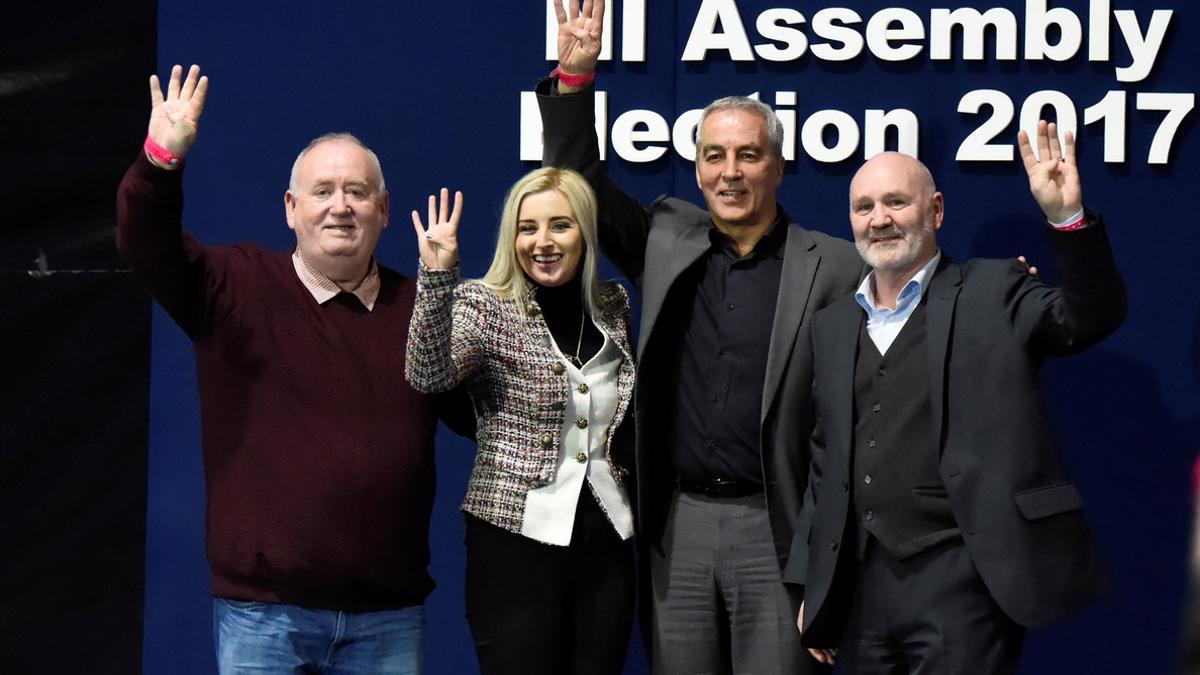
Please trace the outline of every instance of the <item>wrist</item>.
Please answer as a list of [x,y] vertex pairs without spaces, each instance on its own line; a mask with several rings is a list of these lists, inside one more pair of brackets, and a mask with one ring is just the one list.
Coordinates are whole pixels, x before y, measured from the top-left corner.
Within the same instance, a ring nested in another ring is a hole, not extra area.
[[161,168],[172,170],[178,168],[183,159],[182,155],[177,155],[155,141],[148,134],[144,142],[143,149],[150,161]]
[[564,86],[569,90],[573,91],[585,88],[593,83],[595,78],[595,73],[594,69],[588,71],[582,74],[570,73],[562,70],[561,66],[554,69],[550,74],[551,77],[556,77],[560,84],[560,91]]
[[1051,219],[1047,216],[1047,223],[1054,229],[1060,231],[1072,231],[1084,228],[1087,224],[1086,214],[1084,209],[1080,208],[1076,212],[1061,219]]

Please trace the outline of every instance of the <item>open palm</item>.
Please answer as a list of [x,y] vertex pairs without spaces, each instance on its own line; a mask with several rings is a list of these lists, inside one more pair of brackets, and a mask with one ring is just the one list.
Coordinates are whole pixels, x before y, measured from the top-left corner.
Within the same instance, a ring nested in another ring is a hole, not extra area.
[[190,67],[185,81],[182,77],[182,67],[176,64],[172,69],[165,98],[157,75],[151,75],[149,81],[152,108],[147,134],[153,141],[179,157],[183,157],[194,143],[207,94],[208,78],[200,76],[200,68],[196,64]]
[[438,198],[431,194],[428,198],[428,217],[429,227],[425,227],[417,210],[410,212],[416,233],[421,262],[429,269],[448,269],[454,267],[458,262],[457,232],[463,206],[463,193],[456,190],[453,211],[449,207],[449,190],[443,187],[440,192],[440,208]]

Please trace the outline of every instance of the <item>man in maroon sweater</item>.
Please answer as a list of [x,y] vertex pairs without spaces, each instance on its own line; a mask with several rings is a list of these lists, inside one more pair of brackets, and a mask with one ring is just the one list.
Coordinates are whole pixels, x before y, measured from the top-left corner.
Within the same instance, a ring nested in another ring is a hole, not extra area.
[[377,156],[350,134],[334,134],[314,140],[297,158],[285,198],[287,222],[298,240],[295,252],[270,252],[251,244],[208,248],[181,231],[182,159],[194,142],[208,84],[193,65],[184,80],[180,66],[174,66],[165,99],[156,76],[150,78],[152,109],[145,149],[127,173],[118,191],[118,248],[194,344],[201,406],[208,517],[207,553],[213,576],[215,634],[220,671],[420,673],[422,604],[434,585],[428,573],[428,528],[435,481],[432,450],[439,402],[411,390],[402,373],[416,282],[376,264],[372,251],[389,218],[388,197]]

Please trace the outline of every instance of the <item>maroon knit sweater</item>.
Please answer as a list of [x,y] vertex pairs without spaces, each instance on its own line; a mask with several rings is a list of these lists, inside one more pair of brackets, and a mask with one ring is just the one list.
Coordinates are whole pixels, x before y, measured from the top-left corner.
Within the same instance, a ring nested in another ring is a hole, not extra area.
[[415,392],[404,379],[405,352],[416,282],[380,266],[381,290],[372,312],[346,294],[319,305],[295,274],[290,252],[270,253],[255,245],[207,247],[181,232],[182,172],[161,170],[141,155],[125,176],[118,191],[118,248],[154,296],[194,343],[201,412],[207,503],[207,549],[215,596],[357,612],[399,608],[422,603],[434,585],[429,573],[428,525],[435,487],[433,444],[436,422],[435,400]]

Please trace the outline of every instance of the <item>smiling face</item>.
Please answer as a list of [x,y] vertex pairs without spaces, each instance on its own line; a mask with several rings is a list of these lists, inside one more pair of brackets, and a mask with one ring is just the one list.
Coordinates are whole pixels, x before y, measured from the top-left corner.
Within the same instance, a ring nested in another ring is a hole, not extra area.
[[928,171],[915,159],[899,153],[890,152],[878,155],[866,163],[853,178],[850,189],[850,218],[856,246],[863,260],[879,273],[902,279],[914,275],[937,251],[936,235],[945,214],[942,194],[936,191]]
[[515,246],[520,267],[531,280],[545,287],[559,286],[572,280],[577,275],[584,250],[583,235],[567,199],[557,188],[525,196],[518,210]]
[[760,115],[748,109],[729,108],[715,111],[705,118],[699,132],[696,172],[697,181],[714,222],[723,231],[736,227],[768,227],[776,215],[776,193],[782,179],[783,159],[775,156],[770,140],[766,122]]
[[348,140],[336,139],[323,142],[310,149],[298,163],[294,184],[284,196],[288,226],[296,232],[298,250],[304,260],[336,282],[356,282],[364,276],[379,237],[388,222],[388,194],[380,190],[382,178],[377,164],[362,146]]

